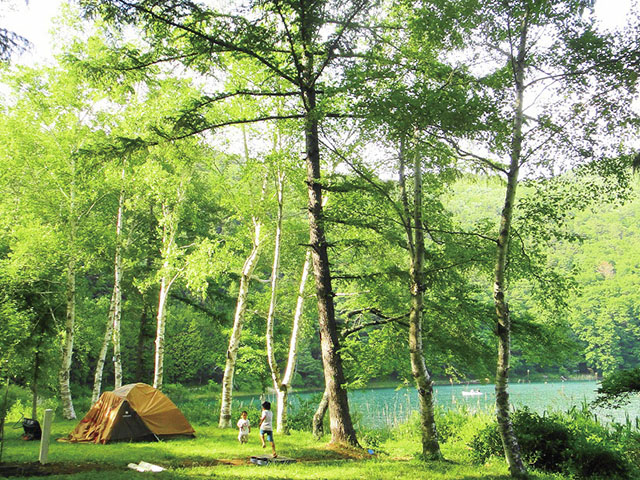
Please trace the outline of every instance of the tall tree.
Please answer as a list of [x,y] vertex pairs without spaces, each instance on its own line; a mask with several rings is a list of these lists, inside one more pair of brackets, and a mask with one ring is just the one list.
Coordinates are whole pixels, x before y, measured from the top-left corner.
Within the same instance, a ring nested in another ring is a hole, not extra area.
[[109,343],[112,342],[113,346],[114,377],[114,388],[119,388],[122,384],[121,343],[120,339],[121,335],[122,295],[122,279],[123,269],[122,248],[123,236],[122,232],[125,197],[126,159],[121,165],[120,190],[118,197],[118,208],[116,216],[115,235],[114,282],[103,342],[99,354],[94,377],[94,384],[92,394],[92,404],[98,401],[102,386],[102,377]]
[[414,200],[412,209],[409,203],[406,187],[405,167],[406,159],[405,139],[402,139],[399,160],[399,183],[403,209],[406,215],[404,219],[408,246],[411,259],[410,273],[411,285],[411,303],[409,315],[409,347],[412,370],[413,375],[419,395],[422,437],[422,453],[429,458],[437,458],[441,456],[434,417],[433,383],[426,366],[423,345],[423,330],[422,325],[423,319],[425,283],[425,267],[424,263],[425,245],[423,224],[423,193],[422,166],[418,152],[414,152],[412,169],[414,182],[413,189]]
[[[224,374],[222,382],[221,409],[219,423],[219,428],[228,428],[232,427],[231,410],[234,372],[236,365],[236,359],[242,333],[249,289],[250,280],[257,263],[262,243],[262,229],[263,221],[261,217],[257,215],[252,217],[253,231],[252,248],[244,263],[241,274],[237,300],[232,331],[227,352]],[[265,169],[261,191],[261,204],[265,197],[267,187],[268,171]]]
[[[613,131],[622,134],[624,123],[619,120],[633,115],[626,107],[635,89],[634,82],[626,73],[630,59],[624,40],[599,31],[593,17],[584,12],[593,6],[591,1],[538,2],[523,0],[516,2],[486,2],[476,10],[475,24],[482,30],[471,29],[474,51],[496,66],[492,73],[478,74],[498,108],[488,112],[486,118],[492,126],[483,142],[489,154],[469,151],[454,141],[452,145],[462,157],[485,169],[491,169],[505,179],[505,191],[497,234],[493,281],[493,293],[496,315],[496,333],[498,340],[498,361],[496,375],[496,409],[500,433],[511,475],[525,478],[526,473],[509,415],[508,379],[510,367],[512,319],[507,296],[509,277],[517,278],[516,270],[508,268],[516,250],[513,246],[513,224],[517,217],[517,190],[523,167],[533,176],[552,176],[571,168],[580,175],[580,166],[594,165],[581,171],[590,174],[600,171],[616,179],[615,167],[605,162],[608,172],[597,167],[600,160],[617,156],[618,143]],[[566,217],[568,205],[584,206],[584,197],[594,197],[576,185],[573,193],[567,189],[561,202],[554,196],[545,197],[550,203],[524,199],[521,227],[544,242],[554,237],[544,220],[550,219],[553,224],[562,223]]]
[[289,348],[284,374],[280,369],[276,358],[274,332],[278,287],[278,280],[280,276],[280,265],[282,234],[283,207],[284,203],[285,173],[280,165],[276,174],[277,203],[276,228],[274,242],[274,252],[271,276],[271,292],[267,316],[266,335],[267,359],[277,400],[277,432],[289,434],[287,422],[288,394],[291,386],[297,360],[299,339],[304,303],[304,294],[310,266],[310,251],[307,249],[301,275],[289,342]]
[[[141,23],[151,28],[145,29],[151,49],[134,62],[133,68],[169,60],[180,61],[203,72],[210,72],[215,63],[229,53],[258,64],[291,86],[291,91],[230,92],[231,95],[269,95],[299,97],[299,109],[283,117],[303,119],[308,186],[310,238],[318,303],[319,320],[325,375],[328,390],[333,441],[358,444],[349,412],[337,331],[326,236],[323,218],[319,129],[320,122],[325,115],[324,110],[318,103],[318,95],[323,89],[320,83],[331,67],[337,65],[338,54],[355,52],[357,46],[355,41],[369,2],[362,0],[342,2],[306,0],[300,1],[270,1],[252,5],[253,12],[245,14],[233,4],[225,10],[216,11],[186,0],[163,6],[151,0],[114,1],[89,0],[82,2],[87,12],[102,14],[105,18],[124,23]],[[197,125],[184,123],[168,137],[179,138],[227,124],[253,122],[274,116],[221,118],[219,113],[210,116],[216,97],[210,96],[190,109],[187,119],[198,118]],[[221,99],[230,97],[228,92],[216,98]]]

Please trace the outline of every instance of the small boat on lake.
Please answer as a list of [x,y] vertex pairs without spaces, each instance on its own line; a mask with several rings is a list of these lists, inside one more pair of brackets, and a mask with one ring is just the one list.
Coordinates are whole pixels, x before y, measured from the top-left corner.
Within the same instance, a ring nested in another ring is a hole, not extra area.
[[482,392],[479,390],[475,390],[474,389],[467,391],[463,391],[461,392],[463,396],[477,396],[482,395]]

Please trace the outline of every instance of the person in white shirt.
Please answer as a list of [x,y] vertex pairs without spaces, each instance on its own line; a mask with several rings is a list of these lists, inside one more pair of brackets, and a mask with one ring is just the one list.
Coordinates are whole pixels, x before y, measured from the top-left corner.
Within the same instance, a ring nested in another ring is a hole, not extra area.
[[267,436],[267,440],[271,443],[273,455],[273,458],[277,458],[277,455],[275,447],[275,443],[273,437],[273,432],[272,423],[273,415],[271,410],[271,406],[270,402],[266,401],[262,403],[262,413],[260,423],[259,425],[260,429],[260,438],[262,443],[262,447],[265,448],[266,447],[265,440],[265,435]]
[[250,431],[250,423],[248,419],[248,415],[247,411],[242,411],[241,417],[238,421],[237,426],[239,430],[238,440],[241,444],[248,442],[248,438]]

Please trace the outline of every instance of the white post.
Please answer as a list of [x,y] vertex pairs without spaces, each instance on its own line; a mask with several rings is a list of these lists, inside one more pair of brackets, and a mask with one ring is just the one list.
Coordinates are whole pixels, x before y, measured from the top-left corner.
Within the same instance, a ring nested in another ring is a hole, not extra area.
[[41,464],[46,464],[48,455],[51,426],[53,417],[53,409],[46,409],[45,412],[43,421],[41,443],[40,447],[39,460]]

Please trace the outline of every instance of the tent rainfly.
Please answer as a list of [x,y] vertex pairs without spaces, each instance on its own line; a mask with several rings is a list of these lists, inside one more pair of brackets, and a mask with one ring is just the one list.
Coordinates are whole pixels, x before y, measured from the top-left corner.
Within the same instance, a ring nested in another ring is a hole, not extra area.
[[74,442],[103,443],[116,441],[155,440],[164,437],[183,436],[195,436],[195,431],[178,408],[168,397],[158,390],[144,383],[137,383],[123,386],[111,392],[104,392],[86,415],[64,441]]

